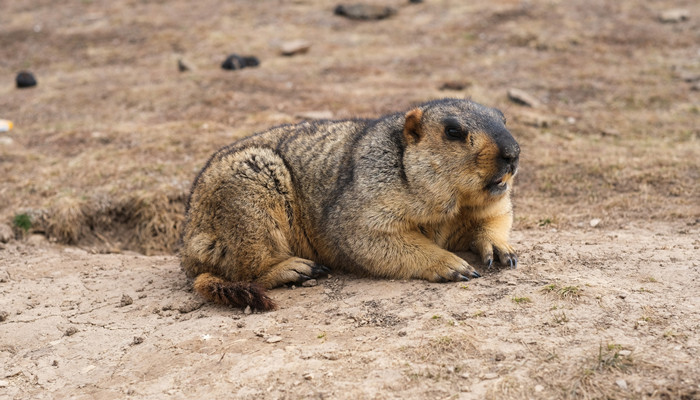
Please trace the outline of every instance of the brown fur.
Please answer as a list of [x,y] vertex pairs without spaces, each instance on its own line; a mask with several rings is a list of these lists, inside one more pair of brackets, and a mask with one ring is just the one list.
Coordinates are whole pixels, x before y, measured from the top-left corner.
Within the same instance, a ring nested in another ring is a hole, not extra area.
[[303,280],[328,272],[326,267],[386,278],[418,278],[433,281],[465,280],[480,276],[469,264],[450,251],[475,250],[489,266],[495,256],[501,263],[513,266],[518,261],[508,240],[512,222],[512,209],[509,195],[518,162],[519,147],[505,127],[505,119],[499,111],[462,99],[444,99],[425,103],[405,113],[392,114],[376,120],[325,121],[277,127],[231,144],[214,154],[193,184],[183,238],[182,264],[188,276],[195,279],[195,289],[205,297],[216,302],[265,310],[274,308],[274,303],[255,286],[265,289]]

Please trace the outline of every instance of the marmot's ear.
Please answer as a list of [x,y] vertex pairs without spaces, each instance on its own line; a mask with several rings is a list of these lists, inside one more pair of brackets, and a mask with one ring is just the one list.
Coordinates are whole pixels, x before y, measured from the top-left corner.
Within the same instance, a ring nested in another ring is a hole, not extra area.
[[403,133],[408,143],[417,143],[421,139],[423,135],[421,123],[422,115],[422,111],[417,108],[406,113],[405,118],[405,123]]

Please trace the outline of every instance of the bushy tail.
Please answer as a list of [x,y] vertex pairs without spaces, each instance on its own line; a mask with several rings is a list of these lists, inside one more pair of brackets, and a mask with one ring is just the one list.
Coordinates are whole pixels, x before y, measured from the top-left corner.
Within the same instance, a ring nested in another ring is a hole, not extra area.
[[269,297],[265,294],[265,290],[259,284],[248,282],[232,282],[213,275],[209,273],[204,273],[197,276],[194,282],[194,289],[201,295],[212,302],[244,308],[249,305],[253,309],[263,311],[267,311],[276,309],[276,303]]

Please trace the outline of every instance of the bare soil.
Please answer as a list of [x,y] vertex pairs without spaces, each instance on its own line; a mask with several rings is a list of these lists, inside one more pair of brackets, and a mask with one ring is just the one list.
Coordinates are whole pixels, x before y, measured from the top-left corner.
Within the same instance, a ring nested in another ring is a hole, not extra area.
[[[332,14],[336,3],[313,0],[279,1],[80,1],[0,0],[0,118],[14,121],[14,130],[0,134],[0,222],[12,227],[14,239],[0,245],[0,398],[378,398],[631,398],[700,399],[700,59],[700,5],[693,0],[624,1],[497,0],[488,2],[375,0],[398,11],[381,21],[354,21]],[[485,276],[465,283],[374,280],[336,273],[312,287],[280,288],[269,292],[281,309],[261,315],[204,303],[190,288],[177,259],[178,236],[189,184],[212,152],[235,139],[276,124],[298,122],[311,112],[336,118],[373,117],[437,97],[466,97],[502,109],[523,153],[514,198],[516,216],[513,239],[521,260],[518,270],[484,269],[471,254],[464,254]],[[231,52],[260,58],[259,67],[225,72],[219,65]],[[311,42],[309,52],[289,57],[279,54],[281,43],[300,39]],[[507,89],[523,89],[541,103],[535,109],[508,100]],[[20,70],[33,71],[38,87],[16,90],[13,79]],[[688,19],[662,23],[658,15],[673,8],[686,9]],[[179,73],[179,58],[192,68]]]

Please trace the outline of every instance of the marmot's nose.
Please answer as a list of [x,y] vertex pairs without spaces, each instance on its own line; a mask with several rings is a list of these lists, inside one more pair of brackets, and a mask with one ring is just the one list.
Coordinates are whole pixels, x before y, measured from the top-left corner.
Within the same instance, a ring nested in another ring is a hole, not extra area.
[[520,151],[519,145],[514,142],[513,143],[503,147],[501,150],[501,157],[510,163],[517,163],[519,157]]

